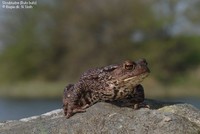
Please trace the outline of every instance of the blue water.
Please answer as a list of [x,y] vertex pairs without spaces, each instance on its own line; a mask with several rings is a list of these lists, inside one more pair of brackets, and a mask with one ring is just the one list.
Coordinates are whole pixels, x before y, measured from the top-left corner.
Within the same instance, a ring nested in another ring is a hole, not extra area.
[[[59,100],[16,100],[0,99],[0,123],[1,121],[10,120],[15,120],[31,116],[39,115],[44,113],[55,109],[62,108],[62,103],[61,99]],[[179,102],[183,102],[191,104],[200,109],[200,98],[182,98],[178,99],[163,99],[166,101]]]
[[62,104],[61,100],[16,100],[0,99],[0,121],[10,120],[14,120],[23,118],[36,115],[42,114],[46,112],[48,112],[55,109],[62,108]]
[[174,99],[163,99],[168,102],[168,101],[171,102],[181,102],[190,104],[194,106],[199,109],[200,109],[200,98],[178,98]]

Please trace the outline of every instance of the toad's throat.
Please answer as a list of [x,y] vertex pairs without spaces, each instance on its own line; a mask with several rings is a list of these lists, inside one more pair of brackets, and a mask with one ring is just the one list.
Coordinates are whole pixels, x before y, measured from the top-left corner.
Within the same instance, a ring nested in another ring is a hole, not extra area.
[[125,82],[136,79],[136,76],[132,76],[134,77],[130,77],[123,80]]
[[135,76],[127,78],[123,80],[124,82],[138,80],[142,80],[149,75],[147,74],[149,73],[145,73],[139,76]]

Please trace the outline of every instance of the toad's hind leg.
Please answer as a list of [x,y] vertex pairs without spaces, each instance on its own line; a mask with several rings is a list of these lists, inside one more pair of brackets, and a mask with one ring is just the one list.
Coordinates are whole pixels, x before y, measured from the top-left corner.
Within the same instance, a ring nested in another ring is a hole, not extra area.
[[144,108],[150,108],[149,105],[145,104],[144,101],[145,97],[144,90],[142,86],[142,85],[139,84],[139,85],[135,87],[132,93],[128,98],[129,100],[130,98],[130,102],[134,104],[133,108],[135,109]]

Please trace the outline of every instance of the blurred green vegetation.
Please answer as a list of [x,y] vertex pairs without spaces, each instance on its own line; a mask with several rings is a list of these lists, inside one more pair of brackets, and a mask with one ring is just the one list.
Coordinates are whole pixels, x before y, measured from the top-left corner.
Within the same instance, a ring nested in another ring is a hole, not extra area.
[[[88,0],[83,1],[77,0],[69,0],[67,1],[55,1],[48,4],[38,3],[37,8],[29,10],[22,10],[5,12],[5,18],[4,23],[5,30],[0,32],[0,39],[3,43],[3,49],[0,54],[0,79],[2,95],[8,96],[13,93],[13,96],[20,96],[20,91],[25,96],[44,96],[48,94],[47,96],[58,96],[65,84],[76,81],[80,75],[82,73],[89,68],[102,66],[120,62],[126,59],[130,59],[135,60],[143,57],[147,59],[151,70],[150,82],[145,85],[151,86],[152,79],[156,83],[154,87],[161,87],[167,90],[170,87],[179,83],[185,85],[185,83],[190,83],[190,88],[194,87],[195,91],[198,86],[198,82],[191,81],[189,76],[196,70],[200,69],[200,40],[199,36],[171,36],[164,31],[163,27],[166,23],[170,23],[174,19],[167,17],[162,17],[158,20],[152,11],[151,6],[155,1],[141,1],[123,0],[125,1],[113,0],[108,1]],[[194,73],[198,79],[200,74]],[[38,95],[33,95],[33,92],[38,92]],[[25,93],[26,89],[31,92]],[[34,86],[32,85],[43,85],[41,86]],[[15,94],[12,92],[19,92]],[[51,86],[53,82],[54,86]]]

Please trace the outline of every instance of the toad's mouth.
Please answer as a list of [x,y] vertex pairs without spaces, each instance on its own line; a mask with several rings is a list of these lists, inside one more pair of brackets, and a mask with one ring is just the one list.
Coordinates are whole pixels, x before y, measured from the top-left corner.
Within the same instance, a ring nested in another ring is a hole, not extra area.
[[140,78],[142,80],[150,74],[148,73],[144,73],[137,76],[134,76],[127,78],[122,81],[126,82],[129,81],[133,81],[137,79],[139,80]]

